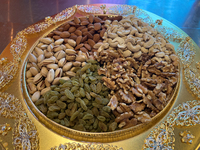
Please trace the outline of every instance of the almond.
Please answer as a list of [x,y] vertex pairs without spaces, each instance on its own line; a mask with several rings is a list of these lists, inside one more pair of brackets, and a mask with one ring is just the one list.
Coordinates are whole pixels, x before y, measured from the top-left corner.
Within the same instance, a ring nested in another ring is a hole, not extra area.
[[58,28],[58,32],[59,31],[63,32],[64,28],[63,27],[59,27],[61,28]]
[[71,21],[67,23],[70,23],[68,24],[72,26],[77,25],[73,22]]
[[87,53],[88,51],[85,47],[81,47],[80,49],[82,52]]
[[68,25],[67,23],[64,27],[64,30],[67,31],[70,27],[69,23]]
[[81,41],[83,44],[87,39],[87,35],[83,37]]
[[94,25],[94,29],[97,31],[101,29],[101,23],[95,23]]
[[61,37],[57,35],[55,35],[52,37],[56,40],[61,39]]
[[90,16],[89,14],[89,19],[88,19],[90,23],[93,23],[94,19],[94,15],[92,13]]
[[84,44],[80,44],[76,46],[75,49],[76,50],[78,50],[83,47]]
[[91,50],[91,46],[88,44],[84,44],[85,47],[89,50]]
[[95,32],[94,28],[93,30],[92,28],[89,32],[93,35]]
[[93,40],[89,39],[88,38],[88,43],[92,48],[95,44],[95,42]]
[[75,16],[74,18],[74,22],[75,24],[79,24],[80,23],[80,19],[79,18]]
[[102,20],[98,17],[94,17],[94,22],[97,23],[101,22]]
[[88,25],[90,23],[86,20],[85,20],[81,22],[81,25]]
[[88,20],[86,16],[82,17],[79,18],[81,22],[87,20]]
[[81,26],[77,28],[77,30],[81,30],[87,27],[83,26]]
[[59,35],[63,32],[59,31],[55,31],[57,30],[53,31],[55,33],[53,34]]
[[81,36],[82,35],[82,31],[78,30],[77,29],[74,33],[78,36]]
[[68,31],[70,33],[75,32],[76,28],[74,27],[70,27]]
[[52,32],[48,34],[47,37],[53,37],[54,33]]
[[83,32],[81,33],[86,32],[88,31],[88,28],[85,28],[81,30]]
[[77,45],[80,44],[81,40],[82,40],[82,36],[78,36],[76,40],[76,43]]
[[70,33],[67,31],[65,31],[61,33],[60,36],[61,38],[65,38],[70,37]]
[[105,32],[106,32],[106,29],[102,29],[100,33],[100,37],[103,37]]
[[99,34],[95,34],[93,37],[93,41],[97,43],[100,39],[100,35]]
[[86,34],[88,38],[89,39],[93,39],[93,35],[89,32],[86,33],[88,34]]
[[76,42],[77,36],[78,35],[71,35],[70,38],[71,39],[75,40]]

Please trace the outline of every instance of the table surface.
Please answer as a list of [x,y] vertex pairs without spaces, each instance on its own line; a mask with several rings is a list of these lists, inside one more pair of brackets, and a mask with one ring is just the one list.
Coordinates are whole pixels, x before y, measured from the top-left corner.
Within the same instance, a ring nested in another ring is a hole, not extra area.
[[184,31],[194,40],[196,44],[200,47],[200,0],[142,0],[144,1],[136,0],[87,0],[83,1],[79,0],[50,0],[52,1],[46,0],[4,0],[0,2],[0,42],[1,40],[0,49],[0,54],[4,50],[6,46],[10,43],[17,33],[27,27],[43,19],[48,16],[51,16],[55,14],[60,12],[66,8],[70,7],[77,4],[79,5],[84,4],[106,3],[121,4],[135,5],[140,8],[149,11],[162,17],[173,23]]

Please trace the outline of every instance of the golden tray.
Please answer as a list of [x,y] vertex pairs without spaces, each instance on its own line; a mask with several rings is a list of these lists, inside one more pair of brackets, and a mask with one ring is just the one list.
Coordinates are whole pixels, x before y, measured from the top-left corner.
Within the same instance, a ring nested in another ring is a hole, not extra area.
[[[200,97],[200,62],[198,62],[198,56],[200,56],[200,52],[199,48],[187,34],[173,24],[158,16],[149,12],[140,9],[135,6],[125,5],[108,5],[95,4],[93,5],[77,5],[66,9],[52,17],[46,17],[44,21],[40,22],[29,27],[18,33],[12,42],[6,48],[0,56],[0,118],[0,148],[4,149],[43,150],[50,149],[54,150],[63,149],[111,149],[115,150],[120,149],[128,150],[151,149],[198,149],[200,134],[197,132],[200,127],[200,101],[198,101]],[[181,62],[179,83],[170,103],[154,118],[152,122],[123,130],[106,133],[91,133],[78,131],[61,126],[48,119],[42,114],[41,114],[30,100],[27,90],[24,76],[27,57],[30,52],[36,45],[39,39],[47,34],[65,22],[71,19],[75,16],[79,17],[91,14],[100,15],[126,15],[133,14],[137,17],[150,24],[155,26],[154,28],[162,34],[169,41],[173,44]]]

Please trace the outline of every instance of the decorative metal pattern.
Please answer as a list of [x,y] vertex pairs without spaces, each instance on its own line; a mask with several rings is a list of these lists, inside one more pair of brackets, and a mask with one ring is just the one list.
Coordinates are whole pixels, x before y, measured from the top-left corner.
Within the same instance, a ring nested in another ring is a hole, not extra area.
[[16,150],[20,149],[21,150],[36,150],[40,147],[38,146],[39,142],[37,134],[37,131],[34,125],[30,119],[27,117],[25,116],[17,120],[16,121],[13,133],[13,141],[14,149]]
[[6,124],[0,124],[0,135],[6,136],[9,130],[10,131],[12,129],[10,125],[11,124],[4,123]]
[[194,58],[196,54],[194,46],[192,42],[193,41],[187,38],[189,37],[186,37],[180,44],[178,47],[177,52],[178,55],[184,67],[184,68],[189,67],[194,60]]
[[167,122],[162,123],[160,126],[159,126],[155,128],[155,129],[151,131],[147,138],[146,137],[145,142],[144,149],[151,149],[153,150],[158,149],[162,150],[160,149],[170,150],[174,148],[174,142],[175,140],[173,130],[174,130],[172,126]]
[[133,9],[134,13],[134,14],[136,17],[141,19],[145,22],[149,24],[149,25],[154,24],[152,18],[144,11],[142,9],[136,8],[137,9]]
[[184,73],[185,79],[192,93],[195,95],[199,98],[200,98],[200,75],[197,71],[196,69],[190,69],[188,68],[184,70]]
[[4,93],[0,92],[0,116],[7,118],[18,118],[24,113],[22,113],[24,110],[22,105],[19,99],[15,98],[13,95],[6,93]]
[[84,5],[80,5],[76,8],[83,13],[96,14],[101,14],[102,12],[101,8],[97,6]]
[[59,13],[54,17],[53,22],[56,22],[54,23],[65,20],[71,17],[75,14],[77,7],[77,5],[74,6],[69,8],[68,8]]
[[116,5],[112,6],[108,8],[107,9],[107,13],[110,14],[121,15],[125,15],[132,14],[134,9],[134,6],[128,5]]
[[181,140],[182,143],[192,144],[193,141],[191,140],[195,138],[195,136],[194,136],[189,132],[191,131],[185,130],[187,131],[183,131],[178,134],[182,137]]
[[61,144],[57,147],[57,146],[50,149],[53,150],[76,150],[74,149],[83,150],[95,150],[93,149],[98,150],[123,150],[123,148],[119,148],[116,146],[111,145],[107,144],[92,144],[94,143],[88,144],[84,144],[76,142],[76,144],[74,141],[73,143],[69,143]]
[[[180,104],[176,107],[173,110],[171,114],[167,117],[166,121],[165,121],[158,126],[153,129],[147,137],[144,142],[143,149],[147,150],[148,149],[164,149],[169,150],[174,149],[174,142],[175,140],[173,131],[174,129],[174,127],[178,127],[180,126],[184,127],[189,126],[193,126],[197,124],[200,124],[200,102],[196,100],[192,100],[194,101],[188,101],[185,103]],[[192,135],[188,135],[185,133],[181,133],[181,135],[183,138],[184,142],[188,143],[192,142],[190,140],[195,137]]]

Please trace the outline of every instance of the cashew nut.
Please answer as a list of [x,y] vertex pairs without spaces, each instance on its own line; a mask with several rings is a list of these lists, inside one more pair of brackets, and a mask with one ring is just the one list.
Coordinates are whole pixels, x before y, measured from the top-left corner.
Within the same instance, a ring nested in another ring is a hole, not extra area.
[[166,43],[166,48],[169,49],[174,50],[174,46],[172,44],[168,43]]
[[115,33],[109,33],[108,36],[109,37],[113,39],[119,36]]
[[116,42],[116,41],[120,44],[126,43],[125,42],[125,40],[124,39],[120,37],[116,37],[116,38],[112,40],[112,42]]
[[121,31],[117,31],[117,34],[120,36],[125,36],[130,33],[130,30],[123,30]]
[[127,48],[133,52],[138,52],[141,48],[141,46],[139,45],[133,46],[129,41],[127,44]]
[[112,42],[112,39],[108,39],[108,42],[111,47],[117,47],[118,43],[119,42]]
[[130,34],[132,35],[136,33],[137,32],[138,32],[136,28],[132,26],[131,29]]
[[154,38],[151,36],[150,37],[150,38],[148,42],[144,43],[144,48],[150,48],[155,42]]

